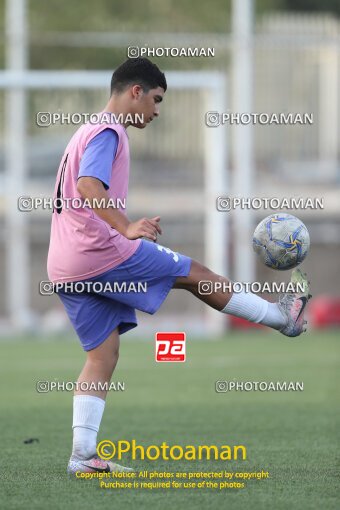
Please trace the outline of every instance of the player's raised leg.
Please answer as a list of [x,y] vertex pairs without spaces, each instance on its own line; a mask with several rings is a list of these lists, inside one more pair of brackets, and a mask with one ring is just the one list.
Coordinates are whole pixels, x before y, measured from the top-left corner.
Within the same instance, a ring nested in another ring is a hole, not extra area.
[[[231,288],[230,282],[226,278],[216,274],[206,267],[196,261],[192,261],[190,273],[187,277],[178,277],[173,288],[181,289],[185,289],[189,291],[198,298],[213,308],[224,313],[245,319],[251,322],[259,323],[280,331],[284,335],[292,337],[300,335],[304,330],[304,311],[309,298],[311,297],[309,293],[309,283],[305,274],[298,270],[294,270],[292,274],[292,282],[299,282],[304,289],[304,293],[294,294],[287,294],[283,296],[278,303],[272,303],[260,297],[255,294],[243,291],[238,293],[229,292],[225,292],[225,288]],[[199,282],[206,281],[212,282],[212,286],[213,292],[206,294],[200,292],[200,287]],[[216,283],[221,283],[226,285],[216,285]]]
[[[106,387],[104,383],[108,384],[111,380],[112,375],[117,363],[119,355],[119,340],[118,329],[115,329],[106,340],[97,347],[87,352],[87,359],[78,379],[78,383],[88,383],[86,384],[78,384],[74,397],[73,404],[73,445],[72,454],[68,466],[68,473],[73,474],[78,471],[89,472],[131,471],[131,469],[122,467],[112,462],[105,461],[99,458],[96,453],[97,437],[105,406],[105,400],[107,392]],[[82,388],[88,387],[88,390],[82,392]]]

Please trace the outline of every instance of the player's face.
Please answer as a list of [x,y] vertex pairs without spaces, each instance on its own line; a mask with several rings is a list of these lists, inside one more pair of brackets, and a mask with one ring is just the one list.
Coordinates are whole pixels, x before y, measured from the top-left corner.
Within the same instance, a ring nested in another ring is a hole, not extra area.
[[136,123],[132,124],[135,127],[142,129],[146,127],[154,118],[159,116],[160,110],[160,103],[162,102],[164,94],[164,90],[161,86],[154,89],[150,89],[148,92],[144,92],[140,86],[135,97],[135,113],[136,113],[143,117],[143,122],[136,120]]

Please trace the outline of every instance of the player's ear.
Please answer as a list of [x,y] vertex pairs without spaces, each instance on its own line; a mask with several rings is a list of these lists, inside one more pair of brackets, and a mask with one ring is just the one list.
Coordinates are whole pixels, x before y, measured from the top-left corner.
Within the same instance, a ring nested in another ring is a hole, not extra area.
[[141,86],[137,84],[131,88],[131,93],[134,99],[138,99],[142,96],[143,92],[143,90]]

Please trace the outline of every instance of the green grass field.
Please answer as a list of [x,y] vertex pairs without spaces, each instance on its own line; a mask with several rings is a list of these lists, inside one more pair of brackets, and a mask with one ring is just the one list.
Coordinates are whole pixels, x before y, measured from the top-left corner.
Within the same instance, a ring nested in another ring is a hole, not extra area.
[[[337,463],[339,442],[339,373],[340,343],[339,332],[307,334],[295,342],[257,331],[250,334],[230,334],[227,338],[212,341],[188,339],[186,364],[155,364],[153,341],[132,341],[122,338],[120,362],[112,380],[125,382],[126,391],[109,394],[99,439],[135,439],[141,444],[215,444],[246,444],[248,457],[247,461],[135,461],[130,464],[139,470],[176,471],[269,471],[270,479],[260,481],[249,481],[244,489],[131,490],[100,489],[98,480],[80,481],[68,479],[65,471],[71,447],[72,394],[67,392],[37,393],[35,387],[37,380],[75,381],[85,356],[75,341],[54,338],[50,342],[28,339],[9,339],[0,343],[1,421],[1,507],[7,509],[63,509],[84,510],[96,508],[113,509],[216,509],[259,510],[270,509],[339,509],[339,467]],[[304,381],[304,392],[241,392],[215,393],[215,380],[233,380],[242,381]],[[27,438],[38,438],[40,442],[24,443]]]

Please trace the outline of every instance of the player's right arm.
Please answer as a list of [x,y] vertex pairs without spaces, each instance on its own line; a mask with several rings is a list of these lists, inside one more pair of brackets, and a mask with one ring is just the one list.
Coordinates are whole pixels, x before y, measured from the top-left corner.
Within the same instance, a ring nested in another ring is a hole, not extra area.
[[[144,237],[153,241],[157,241],[157,233],[161,234],[162,231],[159,225],[160,218],[159,216],[149,219],[146,217],[132,223],[119,209],[116,209],[109,205],[106,208],[104,204],[104,207],[96,208],[94,206],[93,210],[101,219],[105,221],[113,228],[129,239],[135,239]],[[87,199],[91,203],[109,204],[109,196],[101,180],[97,178],[86,176],[78,178],[77,189],[83,199]]]

